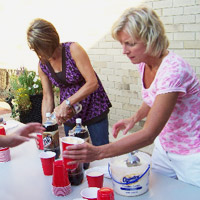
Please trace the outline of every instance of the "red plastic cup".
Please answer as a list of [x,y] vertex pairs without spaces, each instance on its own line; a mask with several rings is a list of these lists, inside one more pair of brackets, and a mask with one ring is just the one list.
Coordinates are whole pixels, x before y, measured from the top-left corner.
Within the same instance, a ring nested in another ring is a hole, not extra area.
[[[10,151],[11,150],[7,147],[2,147],[4,148],[0,148],[0,162],[7,162],[11,160]],[[5,128],[2,126],[0,126],[0,135],[4,135],[5,136],[6,135]]]
[[100,188],[94,187],[88,187],[90,188],[86,188],[82,190],[80,194],[81,194],[82,198],[89,200],[97,200],[97,193],[99,189]]
[[0,148],[0,162],[7,162],[11,160],[10,151],[11,150],[7,147],[5,148]]
[[6,134],[5,130],[3,126],[0,126],[0,135],[6,135]]
[[40,156],[41,161],[44,174],[44,175],[49,176],[53,174],[53,162],[55,161],[55,157],[56,153],[54,152],[49,151],[45,152],[41,152],[39,156]]
[[[66,151],[68,149],[65,149],[69,146],[73,145],[80,144],[84,143],[84,140],[80,138],[71,136],[66,136],[68,137],[63,137],[61,138],[62,144],[62,151]],[[70,165],[68,165],[68,162],[73,161],[72,159],[66,158],[63,157],[63,159],[64,165],[66,169],[74,169],[78,167],[78,164]]]
[[37,133],[37,137],[36,142],[38,149],[43,150],[44,148],[43,142],[43,138],[41,133]]
[[103,187],[105,188],[100,188],[102,189],[98,190],[97,195],[97,200],[114,200],[114,193],[113,189],[107,187]]
[[56,160],[58,161],[54,161],[53,166],[53,174],[52,185],[58,187],[62,187],[66,186],[70,184],[68,177],[68,175],[67,171],[64,167],[63,162],[62,160]]
[[101,188],[103,187],[103,183],[104,175],[102,172],[94,171],[93,172],[91,168],[91,171],[90,169],[86,171],[86,175],[88,184],[88,187],[94,187]]
[[58,161],[54,161],[53,166],[53,175],[52,182],[53,190],[53,194],[57,196],[65,196],[69,194],[70,194],[71,190],[71,185],[68,178],[68,174],[67,171],[64,166],[62,160],[56,160]]

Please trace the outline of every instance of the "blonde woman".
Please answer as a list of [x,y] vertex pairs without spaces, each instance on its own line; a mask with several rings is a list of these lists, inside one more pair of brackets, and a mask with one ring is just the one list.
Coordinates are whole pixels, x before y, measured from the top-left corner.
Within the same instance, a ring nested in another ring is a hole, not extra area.
[[138,64],[138,69],[141,76],[142,92],[143,103],[137,112],[129,118],[121,120],[113,125],[113,136],[116,138],[120,130],[125,134],[138,122],[146,117],[146,121],[142,129],[115,142],[107,145],[96,147],[88,144],[78,145],[70,148],[65,152],[65,156],[82,162],[96,160],[115,156],[133,151],[151,144],[154,142],[155,146],[152,157],[152,170],[163,174],[200,187],[200,158],[200,84],[195,74],[187,62],[174,53],[168,50],[169,43],[162,23],[157,15],[151,8],[143,7],[127,9],[114,25],[112,29],[112,36],[122,44],[123,52],[128,57],[133,64]]

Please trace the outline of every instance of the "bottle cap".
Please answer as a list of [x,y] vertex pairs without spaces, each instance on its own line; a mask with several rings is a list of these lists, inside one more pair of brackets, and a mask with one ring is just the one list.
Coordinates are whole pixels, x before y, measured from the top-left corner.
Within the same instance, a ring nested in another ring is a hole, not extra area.
[[106,187],[102,187],[104,188],[99,189],[97,193],[97,199],[100,200],[114,200],[114,193],[113,189]]
[[50,117],[51,115],[52,114],[48,112],[47,114],[46,112],[46,117]]
[[82,119],[80,118],[76,118],[76,123],[82,123]]

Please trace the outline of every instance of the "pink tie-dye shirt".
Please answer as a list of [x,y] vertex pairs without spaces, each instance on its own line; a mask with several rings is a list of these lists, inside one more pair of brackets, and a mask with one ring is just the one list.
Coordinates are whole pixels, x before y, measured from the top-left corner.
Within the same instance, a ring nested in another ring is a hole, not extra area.
[[180,57],[174,53],[170,52],[163,60],[152,83],[150,87],[146,89],[144,88],[143,79],[143,75],[145,66],[144,62],[139,64],[139,70],[141,74],[142,86],[142,96],[145,103],[151,107],[152,106],[157,95],[172,92],[179,92],[179,96],[177,102],[173,111],[167,123],[159,135],[160,141],[165,151],[183,155],[196,153],[200,151],[200,85],[198,80],[189,64]]

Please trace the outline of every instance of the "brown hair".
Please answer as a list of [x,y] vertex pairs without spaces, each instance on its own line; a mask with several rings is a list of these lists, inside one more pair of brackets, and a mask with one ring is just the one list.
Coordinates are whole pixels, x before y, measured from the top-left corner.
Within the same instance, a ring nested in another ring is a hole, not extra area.
[[31,49],[35,51],[41,61],[44,62],[48,61],[48,60],[52,55],[57,47],[59,46],[60,40],[59,36],[54,26],[49,22],[43,19],[38,18],[31,22],[31,23],[28,29],[27,30],[27,38],[28,44],[30,48]]

